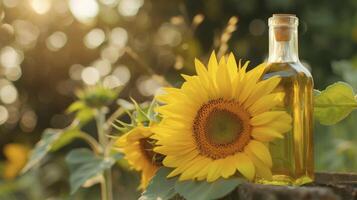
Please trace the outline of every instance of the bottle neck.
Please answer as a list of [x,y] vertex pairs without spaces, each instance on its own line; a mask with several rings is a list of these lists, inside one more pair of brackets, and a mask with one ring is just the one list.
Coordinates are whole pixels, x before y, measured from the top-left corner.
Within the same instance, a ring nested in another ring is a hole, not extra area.
[[296,26],[288,27],[270,26],[269,29],[269,53],[268,62],[271,63],[275,62],[279,63],[294,62],[299,62],[298,51],[298,45],[297,28]]

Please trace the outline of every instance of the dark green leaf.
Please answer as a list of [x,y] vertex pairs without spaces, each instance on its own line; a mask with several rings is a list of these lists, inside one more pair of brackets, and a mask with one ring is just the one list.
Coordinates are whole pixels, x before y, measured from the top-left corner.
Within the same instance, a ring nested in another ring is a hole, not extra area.
[[314,103],[314,113],[315,117],[319,120],[321,124],[328,125],[332,125],[337,123],[349,115],[357,106],[357,101],[355,98],[355,94],[351,86],[346,83],[342,82],[337,82],[327,87],[324,91],[320,92],[315,92]]
[[164,200],[168,200],[173,197],[176,193],[174,188],[177,180],[177,178],[166,178],[170,172],[169,168],[161,167],[157,172],[155,176],[152,179],[146,189],[143,193],[139,200],[159,200],[157,199]]
[[29,160],[24,168],[23,167],[22,173],[24,173],[33,167],[43,159],[50,150],[53,143],[53,142],[59,138],[61,134],[60,134],[62,130],[52,129],[47,129],[43,132],[41,140],[38,142],[37,143],[31,153],[30,156]]
[[109,169],[115,162],[115,160],[111,158],[105,159],[94,155],[92,151],[83,148],[81,149],[76,149],[71,151],[66,157],[66,161],[70,171],[70,177],[71,195],[75,192],[89,179],[102,174],[104,170]]
[[232,178],[226,179],[221,178],[211,183],[209,183],[205,181],[180,181],[176,182],[175,188],[176,192],[177,192],[186,199],[189,200],[210,200],[217,199],[223,197],[228,194],[233,190],[240,184],[244,182],[244,179],[236,177]]

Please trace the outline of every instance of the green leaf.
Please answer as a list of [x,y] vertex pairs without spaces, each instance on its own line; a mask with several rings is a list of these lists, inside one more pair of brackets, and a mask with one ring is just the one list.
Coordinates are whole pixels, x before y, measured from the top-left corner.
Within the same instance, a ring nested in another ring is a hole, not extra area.
[[150,120],[146,113],[144,111],[136,101],[132,98],[131,97],[132,103],[133,101],[135,107],[134,118],[136,123],[140,123],[149,122]]
[[70,177],[71,195],[75,192],[88,180],[94,177],[102,174],[105,169],[110,169],[115,162],[114,158],[109,158],[105,159],[101,157],[93,155],[93,152],[87,149],[82,148],[80,149],[76,149],[71,151],[66,157],[66,162],[69,168],[70,172]]
[[30,155],[30,156],[29,160],[24,168],[23,167],[22,173],[26,172],[35,166],[51,151],[56,151],[66,145],[72,141],[81,134],[81,131],[78,129],[60,130],[62,129],[46,129],[43,133],[41,139],[35,146]]
[[51,151],[56,151],[66,145],[73,141],[73,140],[81,134],[81,131],[78,129],[69,129],[71,130],[67,130],[62,133],[60,133],[60,137],[57,138],[59,139],[54,140],[52,145],[51,147]]
[[69,113],[75,112],[82,109],[86,108],[86,106],[84,102],[80,101],[76,101],[70,105],[67,109],[66,112]]
[[225,196],[231,192],[239,185],[244,182],[244,179],[236,177],[232,178],[226,179],[221,178],[211,183],[209,183],[205,181],[180,181],[176,182],[175,188],[176,192],[177,192],[186,199],[189,200],[206,200],[217,199]]
[[168,200],[173,197],[176,193],[174,188],[177,180],[177,178],[166,178],[168,174],[169,174],[171,170],[167,168],[163,167],[161,167],[157,172],[150,182],[146,189],[143,193],[139,200],[159,200],[157,199],[164,200]]
[[76,119],[78,119],[82,125],[83,124],[84,124],[88,122],[94,118],[95,114],[95,110],[91,108],[85,107],[87,108],[85,108],[81,110],[76,113]]
[[324,91],[318,92],[314,92],[315,97],[314,98],[314,114],[317,119],[321,124],[326,125],[333,125],[344,119],[346,117],[357,107],[357,101],[355,98],[355,94],[351,86],[346,83],[342,82],[337,82],[327,87]]
[[37,143],[31,153],[30,156],[29,160],[24,168],[23,167],[22,173],[24,173],[33,167],[41,161],[46,155],[49,152],[54,141],[58,139],[62,130],[54,129],[46,129],[42,135],[42,137],[40,141],[38,142]]
[[116,99],[120,92],[123,87],[118,87],[113,89],[107,88],[101,85],[97,85],[92,87],[88,87],[83,90],[77,91],[77,95],[79,99],[85,103],[85,105],[93,108],[97,108],[109,105],[110,103]]
[[162,121],[161,120],[158,114],[155,110],[158,106],[158,104],[155,99],[153,99],[148,108],[146,113],[147,113],[148,118],[149,116],[150,121],[158,122]]

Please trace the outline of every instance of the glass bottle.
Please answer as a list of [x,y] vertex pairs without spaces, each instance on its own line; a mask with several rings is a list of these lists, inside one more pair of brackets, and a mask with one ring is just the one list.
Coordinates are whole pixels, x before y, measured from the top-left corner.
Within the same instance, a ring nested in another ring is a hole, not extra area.
[[269,54],[267,70],[263,78],[268,78],[275,75],[279,75],[282,79],[276,90],[285,92],[283,104],[277,108],[288,112],[292,118],[292,130],[284,135],[284,139],[278,139],[270,143],[269,147],[273,160],[272,175],[273,173],[273,180],[258,179],[258,182],[262,183],[280,185],[301,185],[313,181],[314,177],[313,146],[313,109],[312,100],[313,80],[309,70],[302,65],[298,56],[298,39],[297,34],[298,19],[295,15],[281,14],[274,14],[269,20]]

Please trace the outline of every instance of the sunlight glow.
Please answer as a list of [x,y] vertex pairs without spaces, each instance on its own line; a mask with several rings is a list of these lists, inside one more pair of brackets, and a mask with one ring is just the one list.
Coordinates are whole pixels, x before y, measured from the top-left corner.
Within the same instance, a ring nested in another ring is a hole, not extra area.
[[117,77],[121,84],[125,84],[130,80],[131,74],[127,66],[121,65],[119,65],[119,66],[115,68],[112,74]]
[[98,47],[104,42],[105,38],[105,34],[103,30],[98,28],[94,28],[96,29],[93,29],[85,35],[83,41],[86,47],[90,49],[94,49]]
[[120,0],[118,6],[118,12],[123,16],[129,17],[131,16],[135,16],[138,12],[141,6],[143,5],[144,1],[145,0]]
[[94,85],[99,81],[100,77],[99,71],[96,68],[92,67],[87,67],[82,71],[81,76],[82,80],[88,85]]
[[69,0],[69,6],[70,10],[74,16],[77,20],[83,23],[89,23],[97,16],[99,11],[99,7],[97,1],[95,0]]
[[40,14],[44,14],[48,12],[50,10],[51,6],[51,1],[49,0],[32,0],[31,2],[31,6],[36,13]]
[[47,38],[46,43],[47,48],[52,51],[57,51],[65,46],[65,45],[67,41],[67,37],[65,33],[57,31],[58,32],[55,32]]
[[21,76],[22,75],[22,71],[20,67],[18,66],[14,67],[5,69],[5,76],[8,80],[13,81],[14,81],[18,80]]
[[0,125],[5,123],[7,120],[9,116],[9,113],[5,106],[0,105]]
[[106,77],[105,77],[103,81],[103,85],[108,88],[112,89],[117,87],[121,85],[122,85],[122,84],[119,79],[115,76],[114,75],[110,75]]
[[10,85],[6,85],[2,87],[1,86],[0,93],[0,97],[1,101],[5,103],[6,104],[10,104],[16,101],[18,94],[16,88],[12,85],[8,84]]
[[1,49],[0,54],[0,62],[3,67],[7,68],[11,68],[16,67],[20,65],[23,59],[22,57],[13,47],[9,46],[5,46],[5,47]]
[[128,34],[126,30],[120,27],[115,27],[111,32],[110,36],[110,40],[111,44],[112,44],[116,46],[119,48],[123,48],[126,44],[128,39]]
[[96,60],[93,64],[93,66],[97,69],[101,77],[108,75],[111,71],[111,67],[112,67],[110,62],[107,60],[101,59]]
[[7,7],[9,8],[13,8],[17,6],[20,2],[20,0],[3,0],[3,4]]

